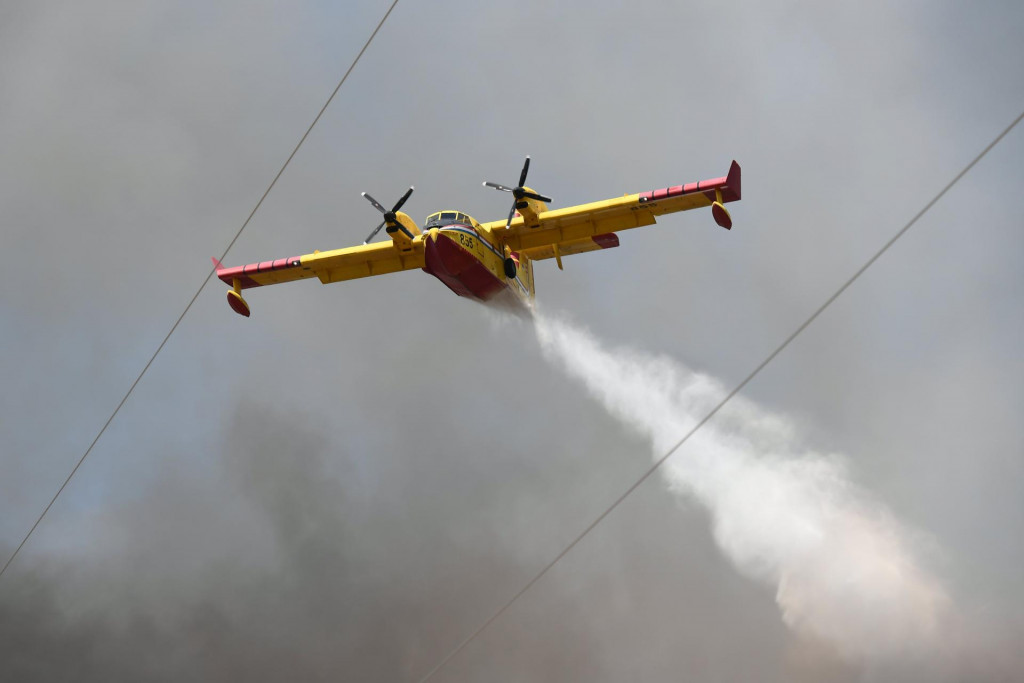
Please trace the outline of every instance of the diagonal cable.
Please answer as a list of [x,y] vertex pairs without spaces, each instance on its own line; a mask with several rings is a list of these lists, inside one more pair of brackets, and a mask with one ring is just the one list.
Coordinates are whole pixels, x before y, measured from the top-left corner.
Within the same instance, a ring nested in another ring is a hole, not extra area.
[[513,605],[520,597],[526,593],[613,511],[657,470],[688,440],[755,377],[813,322],[953,187],[1024,118],[1023,111],[1015,119],[896,233],[791,334],[733,389],[702,419],[660,458],[639,478],[530,580],[527,584],[508,600],[473,632],[462,641],[418,682],[426,683]]
[[[69,474],[0,571],[1,578],[14,560],[100,439],[165,346],[212,277],[216,269],[212,268],[141,371]],[[219,260],[223,261],[231,249],[240,237],[262,204],[341,88],[392,12],[399,0],[394,0],[318,113],[237,232],[222,253]]]

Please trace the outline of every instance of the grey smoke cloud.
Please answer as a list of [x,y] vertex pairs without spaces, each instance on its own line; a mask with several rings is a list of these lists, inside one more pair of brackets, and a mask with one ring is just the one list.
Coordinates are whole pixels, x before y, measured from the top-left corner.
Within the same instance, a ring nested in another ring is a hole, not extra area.
[[[206,289],[152,370],[0,585],[4,659],[26,678],[287,678],[416,678],[518,588],[647,467],[649,447],[539,357],[532,329],[491,331],[481,314],[420,272],[331,286],[283,286],[253,294],[253,319],[235,319],[219,286]],[[402,3],[227,260],[234,264],[359,242],[378,219],[359,191],[388,197],[415,183],[411,215],[454,207],[486,221],[508,208],[481,180],[507,180],[530,153],[537,186],[560,206],[722,174],[732,157],[744,164],[744,193],[731,234],[692,214],[623,235],[621,248],[539,269],[538,298],[553,309],[568,310],[608,344],[647,349],[728,383],[745,373],[1018,111],[1024,17],[1020,3],[689,4],[572,2],[485,7],[466,2]],[[1021,137],[1014,135],[963,181],[914,232],[748,388],[750,401],[792,420],[808,451],[851,454],[850,476],[910,529],[923,529],[945,553],[934,565],[962,620],[952,662],[893,661],[876,673],[841,659],[832,644],[798,635],[781,621],[774,587],[739,574],[717,545],[707,512],[656,485],[646,486],[447,670],[447,679],[699,680],[1015,680],[1019,671],[1024,543],[1022,394]],[[65,1],[0,5],[0,379],[0,546],[18,543],[248,212],[389,3]]]

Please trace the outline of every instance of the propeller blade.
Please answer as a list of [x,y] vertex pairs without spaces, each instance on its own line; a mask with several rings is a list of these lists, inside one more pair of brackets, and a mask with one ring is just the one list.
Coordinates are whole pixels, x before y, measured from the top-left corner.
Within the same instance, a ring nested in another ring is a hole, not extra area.
[[369,243],[384,226],[387,221],[382,221],[370,234],[366,239],[363,244],[365,245]]
[[361,192],[362,196],[368,200],[379,212],[383,214],[386,213],[386,209],[376,200],[366,192]]
[[414,190],[414,186],[410,186],[410,187],[394,206],[391,211],[393,213],[397,212],[404,204],[412,194]]
[[530,164],[530,158],[527,154],[525,161],[521,174],[518,185],[520,187],[524,186]]
[[549,203],[554,201],[550,198],[526,189],[524,186],[528,173],[531,159],[528,154],[525,159],[519,180],[519,184],[514,188],[487,181],[483,182],[484,186],[491,187],[500,191],[511,192],[515,198],[506,223],[506,229],[511,228],[511,223],[516,211],[516,204],[524,198],[527,198],[542,202]]
[[497,190],[507,192],[513,192],[513,189],[496,183],[486,181],[482,184],[485,186],[491,187]]

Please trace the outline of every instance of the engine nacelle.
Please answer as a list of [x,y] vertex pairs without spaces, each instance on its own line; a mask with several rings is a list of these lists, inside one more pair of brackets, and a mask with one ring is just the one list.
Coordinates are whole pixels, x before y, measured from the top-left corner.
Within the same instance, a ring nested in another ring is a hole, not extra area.
[[[549,210],[545,202],[527,197],[524,197],[516,202],[515,207],[517,212],[523,219],[525,225],[529,227],[534,227],[539,225],[538,215]],[[534,192],[531,188],[523,187],[524,191]]]
[[386,231],[392,239],[396,247],[401,251],[410,251],[412,248],[412,240],[421,233],[420,229],[412,218],[400,211],[395,213],[395,220],[386,220]]

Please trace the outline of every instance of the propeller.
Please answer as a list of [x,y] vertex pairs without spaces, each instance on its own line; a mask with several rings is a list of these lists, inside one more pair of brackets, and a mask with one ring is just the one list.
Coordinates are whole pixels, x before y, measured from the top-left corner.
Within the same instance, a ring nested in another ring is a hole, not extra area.
[[524,186],[530,165],[530,157],[526,156],[525,162],[520,176],[518,185],[514,189],[500,184],[486,181],[482,184],[500,191],[512,193],[515,198],[506,223],[506,230],[510,227],[513,218],[517,208],[517,203],[523,199],[528,198],[547,203],[553,202],[552,199],[526,189]]
[[381,204],[366,192],[360,193],[383,215],[384,220],[374,229],[366,239],[363,244],[368,244],[387,223],[396,221],[396,214],[413,193],[415,187],[411,186],[396,203],[390,211],[386,210]]

